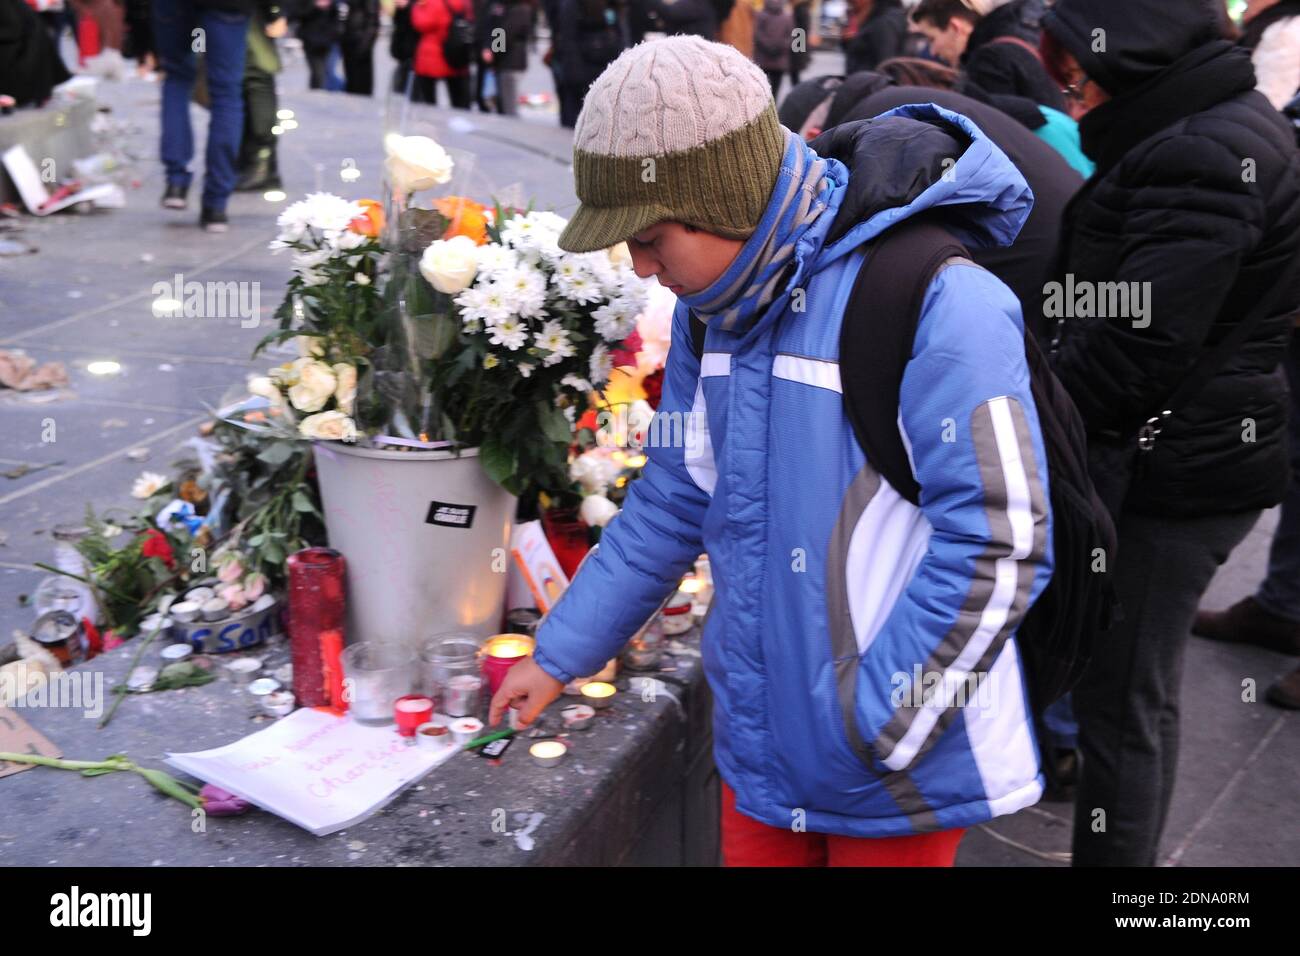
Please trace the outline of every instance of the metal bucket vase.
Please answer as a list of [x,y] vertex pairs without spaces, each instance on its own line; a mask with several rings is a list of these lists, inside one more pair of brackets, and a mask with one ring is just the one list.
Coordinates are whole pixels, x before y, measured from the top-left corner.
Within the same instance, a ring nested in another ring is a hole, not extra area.
[[329,541],[347,560],[347,644],[365,641],[403,643],[416,653],[425,639],[440,632],[469,631],[485,637],[498,632],[504,610],[511,528],[518,500],[485,475],[476,449],[462,450],[459,458],[449,451],[403,451],[366,448],[340,442],[316,442],[314,452]]

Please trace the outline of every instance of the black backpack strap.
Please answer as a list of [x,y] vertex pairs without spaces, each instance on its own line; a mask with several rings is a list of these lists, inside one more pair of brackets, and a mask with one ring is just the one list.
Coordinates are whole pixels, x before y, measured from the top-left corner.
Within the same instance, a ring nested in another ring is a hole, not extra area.
[[872,467],[912,504],[919,504],[920,492],[898,426],[900,391],[904,369],[910,360],[924,298],[933,278],[946,261],[954,257],[970,258],[967,249],[943,228],[920,217],[894,226],[870,244],[847,304],[841,328],[839,363],[844,405],[857,439]]
[[705,338],[707,331],[707,324],[702,320],[691,309],[689,316],[693,352],[697,361],[702,360],[705,344]]

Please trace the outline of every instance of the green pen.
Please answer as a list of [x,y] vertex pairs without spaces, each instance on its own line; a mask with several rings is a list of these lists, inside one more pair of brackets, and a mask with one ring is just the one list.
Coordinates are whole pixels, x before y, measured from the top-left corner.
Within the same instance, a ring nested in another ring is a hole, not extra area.
[[515,733],[514,728],[507,728],[472,740],[463,745],[462,749],[467,751],[485,745],[494,741],[511,735]]

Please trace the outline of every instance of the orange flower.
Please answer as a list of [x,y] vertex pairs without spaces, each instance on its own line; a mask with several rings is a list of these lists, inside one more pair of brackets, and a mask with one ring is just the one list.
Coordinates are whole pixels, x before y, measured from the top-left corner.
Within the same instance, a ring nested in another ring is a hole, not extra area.
[[487,241],[487,228],[486,207],[466,197],[447,196],[432,201],[433,208],[449,220],[449,225],[441,238],[449,239],[462,234],[472,239],[476,245],[484,245]]
[[363,199],[356,202],[363,207],[363,214],[352,220],[349,224],[349,230],[371,238],[378,237],[384,226],[384,214],[382,205],[378,200]]

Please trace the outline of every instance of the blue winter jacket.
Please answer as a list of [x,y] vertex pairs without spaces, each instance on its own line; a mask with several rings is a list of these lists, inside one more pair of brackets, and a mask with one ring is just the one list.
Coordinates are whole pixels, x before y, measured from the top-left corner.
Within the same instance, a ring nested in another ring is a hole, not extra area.
[[966,118],[926,103],[837,128],[820,140],[832,185],[831,204],[799,240],[792,278],[768,308],[730,332],[711,325],[701,361],[692,350],[687,307],[679,303],[648,463],[590,559],[539,629],[536,661],[560,681],[596,672],[635,632],[702,551],[709,554],[716,592],[701,638],[704,666],[714,697],[715,758],[741,812],[772,826],[877,838],[971,825],[1037,802],[1043,785],[1016,641],[1016,627],[1051,575],[1046,463],[1025,360],[1019,302],[998,279],[961,259],[940,270],[928,291],[900,396],[899,425],[921,489],[919,509],[901,497],[867,462],[844,412],[837,359],[843,311],[869,239],[904,218],[933,209],[968,246],[1012,241],[1033,204],[1029,187],[1005,155]]

